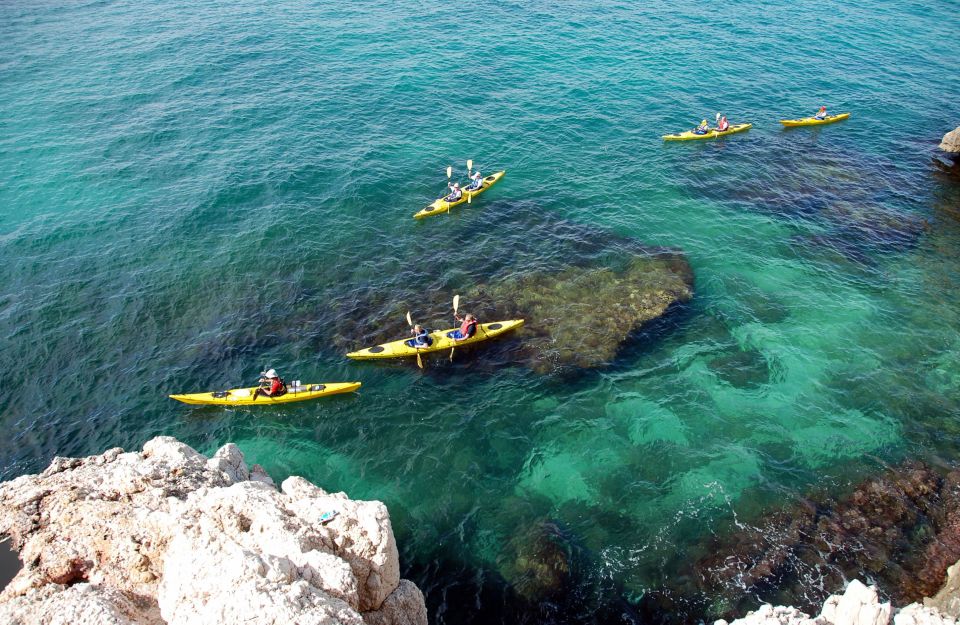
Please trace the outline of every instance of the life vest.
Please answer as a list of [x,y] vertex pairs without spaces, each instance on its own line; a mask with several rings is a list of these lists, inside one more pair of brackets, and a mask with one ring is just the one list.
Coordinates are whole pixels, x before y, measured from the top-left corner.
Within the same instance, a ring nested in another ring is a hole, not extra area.
[[278,376],[279,377],[274,378],[269,391],[271,396],[281,395],[286,392],[286,386],[284,380]]
[[468,338],[473,336],[476,332],[477,326],[477,320],[467,321],[465,318],[461,325],[460,330],[460,336],[463,338]]
[[718,124],[718,130],[721,131],[725,131],[729,129],[729,124],[725,116],[720,119],[720,120]]

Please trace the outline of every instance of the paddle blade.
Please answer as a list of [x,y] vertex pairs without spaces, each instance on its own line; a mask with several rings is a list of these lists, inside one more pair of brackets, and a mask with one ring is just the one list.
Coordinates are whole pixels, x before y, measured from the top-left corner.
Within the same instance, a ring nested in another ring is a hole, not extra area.
[[410,311],[407,311],[406,315],[406,319],[408,323],[412,328],[414,324],[413,324],[411,315]]
[[418,367],[423,370],[423,364],[419,350],[416,355]]
[[459,294],[455,294],[453,298],[452,306],[455,313],[458,311],[459,306],[460,298]]
[[449,360],[452,362],[453,361],[454,349],[456,348],[451,348],[449,356]]
[[472,159],[468,159],[467,162],[467,167],[469,171],[470,169],[471,171],[473,162]]
[[452,166],[448,166],[446,170],[448,180],[449,179],[452,177]]
[[469,193],[468,191],[468,196],[467,203],[470,204],[471,204],[472,200],[472,193]]

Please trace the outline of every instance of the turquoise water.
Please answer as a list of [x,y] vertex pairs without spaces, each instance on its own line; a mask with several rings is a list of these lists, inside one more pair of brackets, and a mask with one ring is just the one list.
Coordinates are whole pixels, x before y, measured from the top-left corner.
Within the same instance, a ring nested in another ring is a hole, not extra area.
[[[0,333],[9,383],[0,390],[0,478],[41,470],[54,455],[87,455],[116,445],[134,449],[154,435],[174,435],[207,452],[231,440],[278,478],[300,474],[327,488],[389,504],[406,571],[426,592],[433,622],[587,622],[597,613],[621,615],[695,553],[700,542],[735,516],[744,523],[819,484],[839,490],[904,457],[952,464],[960,453],[960,366],[956,362],[960,269],[957,191],[930,166],[935,143],[960,117],[956,5],[854,2],[797,10],[792,2],[730,3],[713,12],[698,3],[536,2],[487,5],[276,2],[101,1],[0,4]],[[538,375],[518,364],[511,340],[418,370],[413,364],[348,363],[342,352],[391,337],[407,309],[436,326],[448,318],[450,292],[579,260],[572,251],[580,237],[607,237],[615,254],[629,241],[681,249],[695,270],[695,299],[643,333],[606,368],[575,377]],[[504,607],[517,583],[516,538],[545,520],[557,526],[579,555],[574,578],[578,610],[537,601],[518,613]],[[252,382],[265,364],[304,381],[362,380],[359,394],[277,409],[229,410],[180,406],[164,395]],[[461,171],[469,157],[486,173],[506,168],[505,179],[468,208],[418,223],[409,217],[443,190],[447,164]],[[718,110],[754,129],[718,142],[664,145],[659,135],[691,127]],[[819,104],[854,113],[849,121],[817,129],[781,130],[776,119],[811,114]]]

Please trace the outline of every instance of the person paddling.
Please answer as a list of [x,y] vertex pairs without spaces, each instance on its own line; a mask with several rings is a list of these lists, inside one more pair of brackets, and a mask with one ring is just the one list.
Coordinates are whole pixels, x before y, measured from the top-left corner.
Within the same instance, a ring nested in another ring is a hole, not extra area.
[[252,400],[255,401],[259,395],[274,397],[282,395],[287,391],[286,386],[283,380],[278,375],[274,369],[270,369],[261,375],[259,385],[253,394]]
[[429,330],[418,324],[415,324],[411,331],[414,336],[414,338],[407,341],[407,343],[410,347],[419,348],[429,347],[433,342],[430,336]]
[[460,187],[459,183],[448,183],[448,188],[452,189],[450,193],[443,199],[448,202],[452,202],[460,200],[462,197],[462,191]]
[[730,125],[725,116],[721,116],[721,114],[717,112],[716,116],[717,132],[724,132],[728,130]]
[[707,134],[709,130],[709,125],[706,119],[703,119],[698,127],[693,130],[693,134],[702,135]]
[[448,333],[448,337],[453,339],[456,341],[462,341],[472,337],[476,334],[478,323],[476,318],[471,314],[467,314],[462,317],[458,314],[455,313],[455,319],[461,322],[460,328]]
[[821,120],[825,119],[828,115],[827,114],[827,107],[822,105],[814,117],[814,119]]
[[473,181],[463,190],[470,191],[475,191],[481,188],[483,178],[479,170],[476,170],[469,178]]

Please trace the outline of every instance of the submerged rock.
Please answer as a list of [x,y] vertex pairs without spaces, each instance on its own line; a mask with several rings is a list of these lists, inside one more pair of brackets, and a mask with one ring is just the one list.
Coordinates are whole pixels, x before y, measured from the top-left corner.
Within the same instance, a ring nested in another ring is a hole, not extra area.
[[381,502],[350,501],[343,493],[330,494],[296,476],[283,481],[279,492],[259,466],[248,469],[237,446],[225,445],[210,460],[168,436],[149,440],[141,453],[124,453],[119,449],[83,459],[56,458],[43,474],[23,476],[0,486],[0,533],[9,535],[25,566],[0,595],[0,622],[23,624],[56,623],[177,624],[204,623],[315,624],[326,623],[426,625],[426,611],[421,593],[413,584],[400,579],[397,549],[387,510]]
[[480,286],[468,295],[489,318],[507,319],[521,317],[528,320],[523,331],[523,353],[533,369],[543,373],[572,368],[591,368],[610,364],[625,341],[644,324],[663,315],[672,304],[689,301],[692,296],[692,269],[679,253],[661,252],[654,254],[633,256],[623,267],[579,267],[553,272],[539,272]]
[[951,153],[960,153],[960,126],[955,129],[945,134],[939,146],[940,149]]
[[528,601],[535,602],[560,594],[569,580],[571,571],[571,556],[570,549],[557,525],[545,519],[533,524],[529,529],[514,536],[508,546],[509,560],[502,568],[506,578],[512,581],[513,587],[517,594]]
[[724,539],[714,538],[703,549],[708,553],[693,565],[695,587],[682,592],[711,596],[727,615],[751,595],[766,597],[787,595],[807,599],[800,607],[807,610],[824,598],[823,590],[842,586],[844,580],[865,574],[876,580],[887,595],[901,603],[915,601],[938,590],[948,566],[960,557],[960,471],[943,477],[925,465],[910,463],[860,484],[851,495],[838,501],[813,499],[766,516],[759,526],[739,525],[740,530]]

